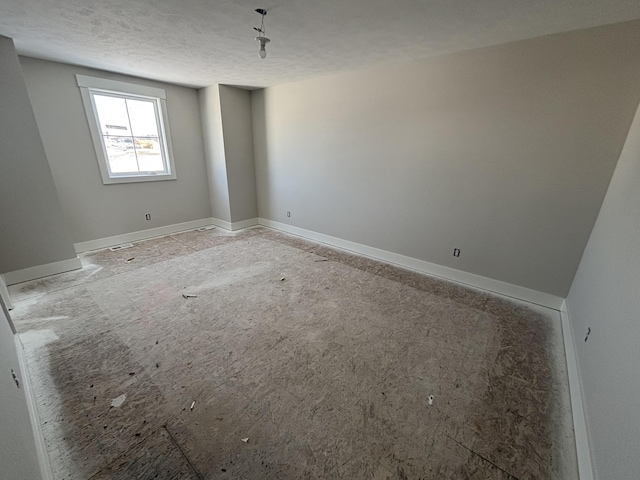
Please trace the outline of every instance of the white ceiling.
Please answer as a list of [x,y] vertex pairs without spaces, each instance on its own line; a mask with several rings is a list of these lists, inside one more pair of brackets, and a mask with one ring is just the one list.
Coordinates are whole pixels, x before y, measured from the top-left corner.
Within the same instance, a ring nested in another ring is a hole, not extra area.
[[[198,87],[219,83],[251,87],[263,87],[348,70],[470,49],[549,34],[640,18],[640,0],[291,0],[0,0],[0,34],[13,38],[20,54]],[[267,60],[259,60],[253,27],[259,25],[260,17],[253,9],[264,7],[269,12],[265,19],[266,34],[271,38]]]

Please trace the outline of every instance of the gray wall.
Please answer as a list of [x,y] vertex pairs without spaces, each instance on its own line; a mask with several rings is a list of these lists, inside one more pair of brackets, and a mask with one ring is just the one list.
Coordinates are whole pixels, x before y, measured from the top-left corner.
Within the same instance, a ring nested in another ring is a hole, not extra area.
[[213,217],[227,222],[231,222],[229,191],[227,169],[225,155],[219,85],[213,85],[199,90],[199,100],[204,146],[211,211]]
[[227,168],[232,223],[257,217],[257,202],[253,144],[251,101],[251,93],[247,90],[221,85],[219,86],[225,156]]
[[4,273],[76,257],[41,139],[12,39],[0,37],[0,134],[0,273]]
[[[259,216],[559,296],[566,296],[602,201],[640,97],[640,25],[639,21],[551,36],[388,67],[337,75],[273,87],[252,93],[254,140]],[[453,247],[462,249],[461,258],[452,257]]]
[[[599,479],[640,479],[640,375],[638,371],[640,364],[640,115],[640,108],[631,128],[608,191],[567,299],[582,385],[584,403],[591,440],[592,455]],[[591,331],[588,341],[584,341],[588,327]]]
[[[80,242],[157,227],[211,217],[197,90],[69,65],[21,57],[21,62],[27,87],[64,212],[70,225],[73,241]],[[76,82],[76,73],[162,88],[166,90],[166,100],[177,175],[177,180],[109,185],[103,185],[79,89]],[[144,213],[152,213],[151,221],[145,221]]]
[[[31,479],[36,480],[42,477],[40,469],[30,417],[28,412],[23,379],[24,375],[20,368],[15,344],[14,335],[9,323],[9,315],[1,304],[0,307],[0,451],[0,477],[4,480],[20,480]],[[11,374],[11,368],[15,371],[21,383],[21,388],[17,388]]]
[[257,217],[256,185],[253,152],[251,101],[251,92],[239,88],[221,85],[213,85],[199,90],[199,97],[211,203],[213,217],[228,222],[236,222]]

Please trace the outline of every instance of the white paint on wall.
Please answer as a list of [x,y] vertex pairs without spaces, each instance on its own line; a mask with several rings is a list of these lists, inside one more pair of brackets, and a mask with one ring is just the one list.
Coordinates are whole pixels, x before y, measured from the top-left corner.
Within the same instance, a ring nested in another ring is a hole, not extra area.
[[[254,143],[259,217],[564,298],[568,291],[622,147],[640,95],[640,24],[633,22],[551,36],[388,67],[326,77],[268,88],[252,93]],[[454,247],[461,249],[461,257],[453,257]]]
[[225,156],[228,178],[230,211],[232,223],[253,219],[257,217],[257,203],[253,145],[251,105],[251,95],[249,91],[220,84],[219,88]]
[[[614,174],[567,299],[568,310],[575,343],[596,478],[603,479],[640,479],[640,419],[639,413],[640,385],[640,294],[640,170],[640,108],[635,117]],[[585,343],[588,328],[591,332]]]
[[[0,479],[9,480],[42,479],[44,471],[40,471],[44,466],[39,457],[28,405],[28,400],[26,390],[27,383],[24,370],[20,364],[14,334],[10,325],[10,319],[3,303],[0,307],[0,456]],[[12,369],[15,373],[20,383],[20,389],[16,385],[11,374]]]
[[[70,226],[73,242],[77,243],[211,217],[197,90],[69,65],[23,57],[20,59],[26,83],[63,210]],[[96,155],[82,101],[80,90],[75,79],[78,74],[164,89],[166,93],[166,99],[177,178],[170,181],[104,185],[99,171]],[[151,213],[151,221],[145,219],[145,213]]]
[[0,36],[0,245],[0,274],[75,258],[73,247],[46,155],[15,50],[11,39]]
[[223,136],[219,85],[214,85],[198,90],[206,167],[211,211],[213,217],[226,222],[231,222],[231,216],[228,179]]

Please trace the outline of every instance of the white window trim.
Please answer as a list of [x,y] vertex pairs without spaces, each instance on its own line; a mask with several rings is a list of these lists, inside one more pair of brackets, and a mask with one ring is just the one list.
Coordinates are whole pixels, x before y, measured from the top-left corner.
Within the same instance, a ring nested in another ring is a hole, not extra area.
[[[173,180],[177,179],[167,112],[165,90],[157,88],[106,79],[81,75],[76,75],[77,83],[80,89],[86,115],[96,154],[97,161],[104,184],[135,183],[140,182]],[[137,174],[116,175],[110,176],[107,164],[107,157],[90,89],[94,91],[103,91],[107,93],[112,93],[129,96],[135,96],[154,97],[159,99],[160,133],[165,139],[164,149],[169,173],[141,172]]]

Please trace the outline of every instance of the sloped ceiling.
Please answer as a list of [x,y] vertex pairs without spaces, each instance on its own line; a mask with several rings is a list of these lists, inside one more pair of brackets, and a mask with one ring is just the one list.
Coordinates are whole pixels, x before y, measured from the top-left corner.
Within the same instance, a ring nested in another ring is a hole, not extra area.
[[[23,0],[0,0],[0,34],[13,38],[20,54],[34,57],[87,66],[190,86],[199,87],[219,83],[257,88],[349,70],[471,49],[539,36],[640,18],[640,2],[636,0],[357,0],[268,0],[258,2],[245,0]],[[259,25],[260,16],[253,10],[259,7],[269,10],[265,22],[267,36],[271,38],[267,59],[259,60],[253,27]]]

